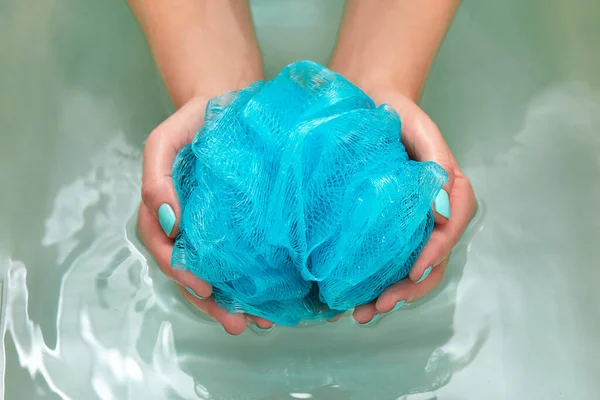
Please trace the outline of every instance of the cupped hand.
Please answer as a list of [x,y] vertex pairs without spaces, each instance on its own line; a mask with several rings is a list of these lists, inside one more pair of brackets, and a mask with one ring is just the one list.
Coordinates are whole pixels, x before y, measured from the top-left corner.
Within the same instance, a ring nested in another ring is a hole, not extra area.
[[269,329],[273,323],[261,318],[239,314],[230,314],[219,306],[212,297],[212,288],[210,284],[201,280],[188,271],[173,268],[171,262],[174,240],[178,233],[178,228],[181,212],[177,195],[172,182],[172,166],[177,152],[185,145],[191,142],[196,133],[203,125],[207,100],[200,98],[193,98],[161,124],[149,135],[144,148],[143,159],[142,203],[139,208],[137,226],[140,239],[157,262],[163,273],[178,284],[184,297],[196,307],[221,324],[228,333],[236,335],[241,333],[246,329],[248,317],[260,329]]
[[389,104],[399,113],[402,123],[402,141],[411,159],[419,161],[435,161],[448,172],[448,180],[432,205],[435,217],[435,226],[430,238],[410,271],[409,276],[386,289],[376,301],[356,307],[353,318],[360,324],[371,322],[374,317],[398,308],[405,304],[420,299],[438,285],[442,279],[451,251],[460,238],[476,210],[476,203],[473,189],[467,177],[463,174],[437,126],[410,98],[396,91],[379,90],[368,93],[377,104]]

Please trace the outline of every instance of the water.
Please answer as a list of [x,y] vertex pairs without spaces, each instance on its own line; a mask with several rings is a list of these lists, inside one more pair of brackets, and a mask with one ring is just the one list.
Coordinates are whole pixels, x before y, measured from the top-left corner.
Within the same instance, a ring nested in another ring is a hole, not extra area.
[[[592,1],[465,2],[432,70],[421,103],[441,127],[459,163],[472,180],[481,204],[480,212],[455,250],[443,284],[426,299],[401,309],[371,328],[357,327],[348,316],[337,323],[292,329],[278,327],[266,336],[250,332],[233,338],[183,303],[176,291],[141,250],[132,231],[139,194],[141,145],[148,132],[171,112],[144,41],[123,1],[0,0],[0,188],[0,288],[1,298],[0,399],[198,399],[209,400],[352,399],[450,400],[461,399],[599,399],[600,335],[598,246],[600,179],[600,27],[596,22],[600,4]],[[335,40],[335,23],[340,20],[342,1],[303,2],[261,0],[252,3],[269,76],[291,60],[306,58],[325,63]]]

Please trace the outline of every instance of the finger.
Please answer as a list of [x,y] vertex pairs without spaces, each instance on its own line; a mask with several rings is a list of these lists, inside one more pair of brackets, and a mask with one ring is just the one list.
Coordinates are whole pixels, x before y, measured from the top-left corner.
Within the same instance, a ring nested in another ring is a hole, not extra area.
[[436,224],[443,224],[447,222],[451,215],[450,197],[449,196],[452,192],[455,180],[454,172],[456,167],[453,163],[453,159],[448,148],[446,143],[437,127],[426,114],[419,109],[418,118],[412,125],[405,124],[405,128],[403,132],[404,143],[410,143],[413,159],[424,162],[429,161],[434,162],[443,168],[447,175],[447,180],[440,190],[437,194],[433,202],[433,207]]
[[367,324],[373,321],[377,311],[375,307],[375,301],[367,304],[361,305],[356,307],[353,313],[353,319],[359,324]]
[[259,328],[264,330],[272,328],[275,325],[270,321],[268,321],[268,320],[261,317],[246,314],[248,320]]
[[389,312],[405,303],[413,302],[423,297],[440,283],[446,268],[448,261],[447,258],[437,266],[426,280],[418,284],[408,279],[404,279],[391,286],[383,292],[375,303],[376,311],[380,313],[385,313]]
[[448,179],[434,200],[433,205],[436,224],[445,224],[450,217],[451,211],[449,204],[449,195],[452,191],[455,179],[454,172],[456,168],[456,163],[438,127],[425,112],[406,96],[394,94],[387,98],[401,117],[402,125],[402,141],[411,159],[418,161],[431,161],[437,163],[446,171]]
[[345,312],[342,313],[328,320],[328,322],[333,323],[339,321],[345,314]]
[[149,136],[145,144],[143,158],[142,197],[143,202],[159,221],[163,231],[170,237],[177,236],[180,214],[180,208],[176,192],[172,182],[172,168],[177,152],[185,145],[191,142],[195,134],[203,124],[206,103],[198,99],[190,101],[155,129]]
[[466,228],[476,209],[475,196],[471,185],[467,178],[460,173],[455,181],[454,188],[450,195],[450,203],[452,211],[452,217],[446,224],[436,225],[427,243],[419,255],[412,268],[409,274],[410,280],[416,282],[420,282],[424,281],[436,266],[449,255],[452,249]]
[[200,297],[207,298],[211,295],[212,291],[211,285],[194,276],[190,271],[184,271],[172,268],[171,263],[171,259],[173,248],[173,241],[164,235],[157,219],[153,216],[148,208],[142,202],[138,212],[138,222],[137,227],[139,237],[159,266],[162,272],[170,278],[189,288]]
[[407,151],[412,158],[418,161],[433,161],[437,163],[449,173],[448,180],[444,186],[445,190],[450,194],[454,183],[453,168],[454,160],[444,139],[438,127],[424,111],[408,98],[401,97],[394,105],[402,120],[402,141]]
[[232,335],[238,335],[244,332],[246,328],[246,317],[242,314],[230,314],[216,303],[212,297],[202,300],[195,297],[189,293],[182,287],[180,287],[180,291],[185,298],[197,308],[211,317],[216,321],[221,324],[228,333]]

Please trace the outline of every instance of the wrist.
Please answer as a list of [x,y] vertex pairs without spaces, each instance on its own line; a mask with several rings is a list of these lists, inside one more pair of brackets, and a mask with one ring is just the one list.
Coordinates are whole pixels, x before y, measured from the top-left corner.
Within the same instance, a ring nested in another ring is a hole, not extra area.
[[[264,79],[261,66],[259,64],[252,67],[250,63],[244,62],[239,62],[235,68],[223,68],[213,73],[208,73],[198,74],[198,79],[190,88],[190,92],[180,99],[172,98],[176,105],[178,107],[192,98],[199,98],[209,100],[228,92],[242,89],[254,82]],[[238,66],[246,66],[244,67],[236,67]]]
[[460,0],[430,0],[412,1],[408,0],[372,1],[348,0],[338,36],[338,41],[330,65],[333,70],[342,74],[369,94],[374,91],[398,92],[408,97],[414,101],[418,100],[430,67],[458,6]]
[[216,1],[199,1],[193,0],[177,2],[176,6],[166,1],[128,0],[134,11],[145,34],[157,66],[170,97],[177,109],[194,97],[212,98],[226,92],[242,88],[254,81],[262,79],[262,61],[252,25],[252,20],[248,2],[240,0]]
[[403,73],[402,69],[397,68],[378,67],[364,63],[343,61],[333,58],[329,68],[343,76],[364,91],[367,95],[372,96],[378,93],[387,92],[393,92],[400,93],[417,102],[422,89],[420,82],[414,83],[411,81],[409,72]]

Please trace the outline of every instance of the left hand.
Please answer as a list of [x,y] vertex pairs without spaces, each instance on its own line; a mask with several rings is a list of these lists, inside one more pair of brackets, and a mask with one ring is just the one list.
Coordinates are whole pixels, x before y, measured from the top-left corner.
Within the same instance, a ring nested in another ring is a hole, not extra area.
[[[190,100],[151,133],[145,145],[143,159],[142,201],[138,214],[137,228],[139,237],[164,274],[178,284],[182,295],[197,308],[217,321],[229,334],[236,335],[243,333],[248,323],[254,324],[259,329],[269,329],[273,324],[265,319],[248,315],[229,313],[217,304],[212,296],[212,286],[194,275],[190,271],[173,268],[171,261],[175,238],[179,231],[178,225],[181,215],[179,200],[172,181],[172,166],[177,153],[184,145],[191,142],[196,133],[203,125],[207,99],[196,96]],[[161,216],[161,207],[168,207],[171,211]],[[188,290],[196,294],[191,294]]]
[[476,203],[473,189],[467,177],[462,173],[436,124],[408,97],[396,91],[378,90],[368,93],[377,104],[389,104],[399,113],[402,123],[402,141],[411,159],[418,161],[434,161],[445,169],[448,174],[448,180],[433,205],[435,213],[435,226],[430,238],[410,271],[409,276],[386,289],[376,301],[355,308],[353,318],[360,324],[368,323],[378,314],[389,312],[397,305],[412,302],[424,296],[439,284],[443,276],[452,249],[458,241],[476,210]]

